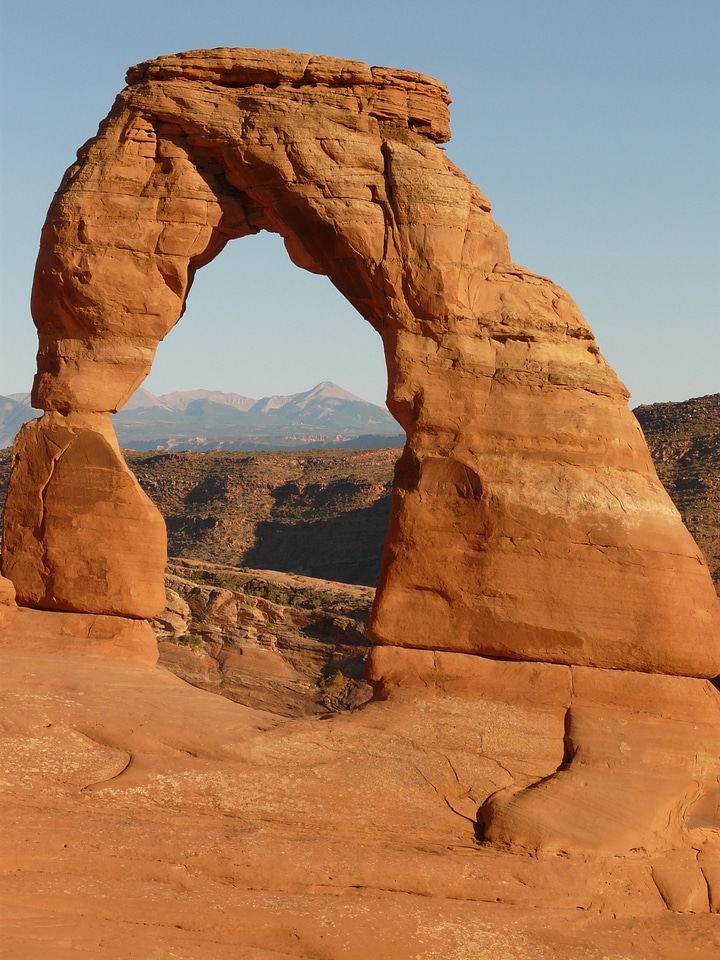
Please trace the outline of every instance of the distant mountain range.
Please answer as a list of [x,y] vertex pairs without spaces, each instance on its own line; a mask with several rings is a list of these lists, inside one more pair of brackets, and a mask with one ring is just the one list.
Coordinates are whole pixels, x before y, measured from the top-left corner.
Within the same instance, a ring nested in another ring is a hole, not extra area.
[[0,396],[0,448],[11,446],[15,436],[24,422],[40,415],[39,411],[35,411],[31,409],[28,402],[26,403],[19,399],[26,396],[29,398],[29,394],[16,394],[11,397]]
[[[175,392],[158,396],[139,388],[122,409],[112,417],[121,447],[138,450],[274,450],[325,447],[373,448],[402,446],[405,439],[400,427],[385,408],[365,401],[329,381],[324,381],[308,391],[286,396],[269,396],[258,400],[233,393],[203,390]],[[30,394],[12,394],[0,399],[0,448],[10,446],[21,424],[41,414],[30,407]]]

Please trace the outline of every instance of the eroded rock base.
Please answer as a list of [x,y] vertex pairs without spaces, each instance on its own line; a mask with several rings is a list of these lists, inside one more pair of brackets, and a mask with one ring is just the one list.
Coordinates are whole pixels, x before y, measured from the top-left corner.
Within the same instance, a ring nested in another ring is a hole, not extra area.
[[147,621],[103,615],[52,612],[0,603],[0,649],[9,654],[17,645],[17,637],[22,637],[22,650],[42,658],[49,654],[79,655],[94,658],[126,660],[154,666],[158,659],[158,647],[154,632]]
[[[720,852],[720,792],[717,785],[720,772],[720,695],[708,680],[505,660],[376,646],[369,655],[367,677],[379,697],[440,696],[503,703],[509,711],[527,710],[546,718],[548,741],[555,744],[557,765],[539,776],[518,776],[508,785],[479,799],[480,831],[486,843],[539,855],[644,856],[679,850]],[[484,754],[483,739],[474,744]]]

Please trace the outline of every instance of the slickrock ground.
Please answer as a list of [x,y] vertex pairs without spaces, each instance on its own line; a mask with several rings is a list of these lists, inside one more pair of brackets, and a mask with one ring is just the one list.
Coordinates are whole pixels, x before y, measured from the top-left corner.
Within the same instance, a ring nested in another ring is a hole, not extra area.
[[[388,700],[332,717],[287,720],[196,689],[148,662],[151,647],[138,633],[106,642],[56,640],[58,626],[84,617],[20,610],[22,644],[7,606],[0,648],[0,738],[4,827],[0,840],[3,957],[13,960],[130,960],[309,960],[520,960],[710,960],[720,955],[720,923],[708,910],[708,888],[716,911],[720,908],[720,865],[692,851],[647,858],[529,856],[485,847],[475,837],[474,817],[481,798],[509,783],[550,774],[562,759],[563,743],[551,692],[530,675],[516,677],[514,704],[497,693],[477,699],[397,689]],[[87,617],[97,635],[107,630],[107,618]]]

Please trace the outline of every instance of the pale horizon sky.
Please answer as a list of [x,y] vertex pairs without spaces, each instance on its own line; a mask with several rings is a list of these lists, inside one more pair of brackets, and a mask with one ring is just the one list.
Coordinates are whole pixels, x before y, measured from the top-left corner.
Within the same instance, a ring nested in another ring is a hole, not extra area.
[[[631,405],[699,396],[720,391],[720,132],[718,122],[720,6],[715,0],[672,2],[642,0],[462,2],[391,0],[284,2],[127,0],[119,5],[77,0],[6,3],[0,9],[0,395],[28,391],[32,383],[36,338],[29,312],[30,287],[41,227],[52,195],[78,147],[94,133],[123,85],[128,66],[155,56],[203,46],[280,47],[420,71],[447,83],[452,97],[450,157],[487,194],[516,261],[564,286],[579,304],[604,353],[632,393]],[[383,403],[386,379],[379,337],[326,280],[290,265],[279,237],[265,234],[235,242],[197,275],[185,316],[160,347],[153,371],[142,386],[156,394],[202,387],[255,397],[301,392],[327,379],[372,402]]]

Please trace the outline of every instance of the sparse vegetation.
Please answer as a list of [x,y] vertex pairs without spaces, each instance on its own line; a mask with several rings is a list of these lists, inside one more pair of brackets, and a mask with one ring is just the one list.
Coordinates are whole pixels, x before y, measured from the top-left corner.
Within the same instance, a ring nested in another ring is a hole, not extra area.
[[242,585],[241,589],[248,595],[261,597],[279,605],[298,607],[311,610],[331,610],[336,607],[339,601],[338,595],[329,591],[320,591],[307,588],[285,588],[254,578]]
[[186,646],[197,652],[202,649],[203,643],[202,637],[196,633],[186,633],[176,638],[175,642],[181,645]]

